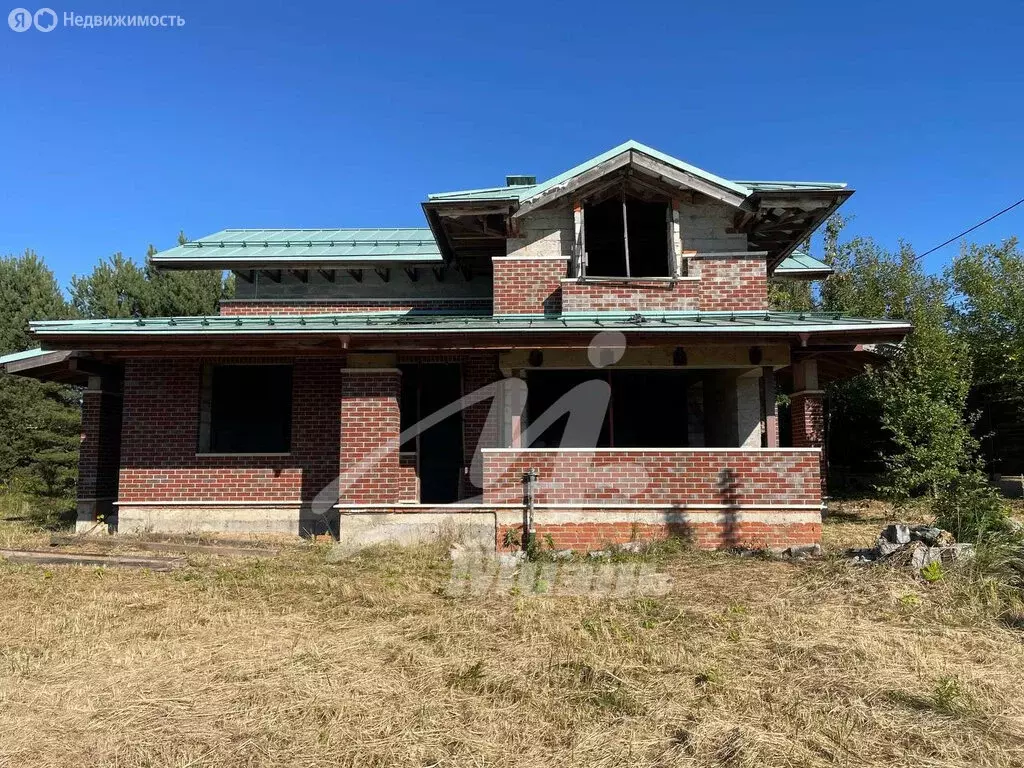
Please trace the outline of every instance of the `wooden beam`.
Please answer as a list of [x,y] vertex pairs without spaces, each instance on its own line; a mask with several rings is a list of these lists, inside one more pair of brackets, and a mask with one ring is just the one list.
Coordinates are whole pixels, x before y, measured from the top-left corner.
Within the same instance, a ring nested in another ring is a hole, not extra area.
[[628,225],[627,206],[625,192],[625,186],[621,191],[621,205],[624,245],[625,269],[627,278],[631,277],[628,230]]
[[261,272],[270,280],[275,283],[280,283],[282,278],[282,272],[279,268],[275,270],[262,270]]
[[336,281],[336,270],[331,270],[319,269],[318,272],[325,281],[333,283]]
[[389,266],[384,268],[375,268],[376,274],[381,278],[383,282],[388,283],[390,280],[391,274],[391,270]]
[[692,174],[673,167],[667,164],[636,151],[631,151],[631,164],[643,171],[660,179],[666,179],[680,185],[697,191],[733,206],[738,207],[747,198],[743,195],[721,187]]
[[245,282],[250,284],[254,282],[254,270],[232,270],[233,274],[239,279]]
[[444,282],[445,277],[447,273],[447,267],[443,266],[438,267],[431,267],[435,278],[438,282]]
[[419,278],[419,274],[417,268],[413,267],[406,267],[405,271],[411,282],[417,282]]
[[631,152],[625,150],[624,152],[582,173],[563,184],[557,186],[531,198],[522,205],[513,215],[514,220],[520,218],[538,208],[566,194],[572,194],[583,187],[605,176],[611,172],[629,165]]
[[308,283],[309,275],[309,270],[290,270],[291,274],[298,280],[303,283]]
[[360,269],[349,269],[348,271],[352,278],[357,282],[362,283],[364,275],[364,270]]

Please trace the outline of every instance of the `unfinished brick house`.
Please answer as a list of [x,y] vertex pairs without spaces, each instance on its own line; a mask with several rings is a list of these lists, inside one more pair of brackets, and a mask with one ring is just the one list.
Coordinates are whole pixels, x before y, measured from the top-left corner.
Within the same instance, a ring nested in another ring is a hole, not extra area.
[[[504,186],[429,195],[423,205],[427,229],[226,230],[155,255],[152,262],[162,269],[223,269],[236,273],[236,295],[213,317],[46,321],[30,325],[41,349],[2,358],[6,372],[84,385],[78,528],[91,529],[100,517],[122,531],[330,532],[345,542],[403,541],[451,528],[500,549],[521,541],[524,527],[560,548],[586,549],[638,539],[684,534],[703,546],[787,547],[819,541],[823,494],[823,385],[859,369],[862,345],[902,340],[906,323],[769,310],[767,278],[819,279],[830,270],[796,248],[853,193],[841,183],[729,181],[631,141],[546,181],[511,175]],[[788,393],[789,423],[779,429],[779,389]]]

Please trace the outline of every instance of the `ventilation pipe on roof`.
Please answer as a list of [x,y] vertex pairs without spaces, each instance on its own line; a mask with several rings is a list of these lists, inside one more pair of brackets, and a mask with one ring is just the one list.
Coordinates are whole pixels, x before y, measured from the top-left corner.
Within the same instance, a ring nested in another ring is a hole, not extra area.
[[532,186],[536,184],[536,176],[524,175],[506,175],[506,186],[510,187],[523,186]]

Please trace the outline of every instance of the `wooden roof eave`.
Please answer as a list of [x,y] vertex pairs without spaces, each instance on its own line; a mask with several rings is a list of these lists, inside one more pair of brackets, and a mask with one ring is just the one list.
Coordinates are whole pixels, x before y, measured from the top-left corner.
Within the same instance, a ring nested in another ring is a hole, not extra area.
[[[545,348],[584,348],[590,343],[595,330],[572,330],[488,329],[470,333],[458,328],[414,333],[361,331],[355,334],[347,331],[298,334],[283,332],[249,333],[244,336],[246,354],[289,355],[336,355],[351,349],[400,349],[495,350],[527,345]],[[631,343],[643,346],[698,344],[752,344],[789,342],[795,352],[830,346],[851,347],[858,344],[900,342],[908,330],[874,328],[867,326],[861,329],[801,333],[754,328],[742,331],[710,334],[693,329],[661,331],[628,330]],[[46,343],[50,348],[85,350],[90,352],[145,356],[212,354],[238,354],[238,335],[225,333],[214,336],[201,333],[143,337],[136,333],[62,336],[47,336]]]
[[752,196],[751,203],[755,210],[770,210],[776,208],[786,208],[796,205],[801,201],[821,200],[827,204],[816,211],[810,220],[786,247],[774,253],[768,261],[768,273],[772,274],[777,266],[788,257],[840,207],[856,191],[852,189],[835,189],[837,190],[773,191],[761,191]]

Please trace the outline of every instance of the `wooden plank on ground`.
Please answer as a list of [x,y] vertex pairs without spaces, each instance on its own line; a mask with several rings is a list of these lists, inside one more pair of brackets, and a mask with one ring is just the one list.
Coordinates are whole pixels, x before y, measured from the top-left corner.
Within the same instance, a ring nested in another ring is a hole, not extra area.
[[75,565],[96,567],[142,568],[157,571],[169,571],[181,567],[186,563],[180,558],[151,558],[107,555],[94,553],[67,553],[47,551],[14,550],[0,549],[0,556],[10,562],[35,565]]

